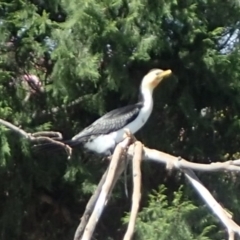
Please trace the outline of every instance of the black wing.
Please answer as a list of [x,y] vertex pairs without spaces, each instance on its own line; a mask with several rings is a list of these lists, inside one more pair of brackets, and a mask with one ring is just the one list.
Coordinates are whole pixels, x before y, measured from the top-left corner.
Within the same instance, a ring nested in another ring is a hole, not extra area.
[[92,135],[96,135],[107,134],[111,132],[116,131],[122,128],[135,119],[138,115],[143,105],[143,103],[139,103],[131,105],[130,105],[120,108],[111,111],[107,113],[93,123],[78,134],[73,137],[72,140],[74,140],[79,141],[77,140],[83,141],[87,138]]

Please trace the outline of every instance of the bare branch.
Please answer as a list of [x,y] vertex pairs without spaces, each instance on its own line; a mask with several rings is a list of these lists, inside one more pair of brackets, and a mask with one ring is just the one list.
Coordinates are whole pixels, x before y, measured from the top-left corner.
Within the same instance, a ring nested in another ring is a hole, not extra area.
[[106,204],[110,191],[111,193],[113,183],[116,182],[116,174],[119,161],[122,154],[124,150],[123,146],[125,146],[125,149],[129,144],[131,139],[129,137],[124,139],[121,143],[117,145],[114,152],[113,157],[110,164],[108,173],[106,179],[106,180],[102,188],[102,190],[96,203],[95,207],[87,225],[83,234],[82,240],[90,240],[92,236],[93,232]]
[[138,211],[141,198],[141,163],[142,159],[143,147],[141,142],[135,142],[135,151],[134,156],[132,161],[133,167],[133,186],[134,186],[132,198],[132,205],[130,218],[127,231],[124,237],[124,240],[131,240],[133,235]]
[[72,151],[71,147],[59,141],[55,140],[56,139],[61,140],[62,138],[62,134],[58,132],[48,131],[44,131],[33,133],[28,133],[23,130],[20,128],[2,119],[0,119],[0,124],[1,124],[6,127],[32,142],[40,141],[44,141],[53,143],[57,145],[59,145],[65,149],[69,158],[71,157]]
[[51,139],[56,139],[61,140],[62,138],[62,134],[58,132],[46,131],[42,131],[38,132],[32,133],[32,136],[34,137],[45,136],[53,138]]
[[187,178],[193,186],[195,189],[207,204],[218,217],[228,230],[228,232],[232,234],[231,232],[235,232],[239,234],[237,235],[240,235],[240,226],[237,225],[226,212],[221,206],[213,197],[209,191],[205,188],[192,170],[188,169],[182,169],[182,170]]
[[[240,159],[207,164],[194,163],[169,154],[145,147],[143,149],[143,153],[139,150],[134,154],[134,143],[127,149],[128,157],[134,156],[134,163],[133,173],[134,177],[134,188],[132,210],[128,230],[124,239],[131,239],[133,232],[141,194],[140,191],[140,179],[141,175],[140,168],[141,155],[144,160],[150,160],[169,165],[169,164],[174,168],[181,170],[199,194],[218,217],[228,230],[230,240],[234,239],[234,233],[237,233],[240,237],[240,227],[232,220],[230,216],[213,197],[209,191],[203,186],[193,171],[193,170],[200,171],[240,171]],[[126,133],[127,137],[122,142],[118,144],[114,152],[113,158],[110,164],[105,183],[103,184],[100,195],[97,191],[98,199],[96,202],[96,197],[88,205],[91,212],[94,204],[96,204],[83,234],[83,240],[90,240],[96,225],[109,198],[112,190],[124,169],[125,165],[123,161],[119,161],[123,151],[131,142],[131,137]],[[4,120],[0,119],[0,124],[1,124],[15,132],[30,141],[46,141],[53,142],[71,150],[69,146],[53,139],[54,138],[61,138],[61,134],[54,132],[40,132],[31,134],[26,132],[20,128]],[[78,229],[75,235],[75,240],[79,240]],[[85,212],[85,214],[88,210],[88,207]]]
[[30,141],[39,140],[38,137],[45,137],[49,138],[50,137],[54,137],[60,140],[61,138],[62,140],[62,134],[58,132],[48,131],[43,131],[30,134],[32,133],[29,133],[25,132],[25,131],[9,122],[6,121],[2,119],[0,119],[0,124],[1,124],[8,128],[17,133],[23,137],[30,140]]
[[[234,235],[233,232],[237,233],[240,237],[240,227],[233,221],[229,215],[213,197],[209,191],[200,183],[200,181],[192,170],[205,171],[240,171],[239,163],[240,165],[240,159],[231,161],[206,164],[193,163],[185,160],[178,157],[178,158],[168,154],[155,150],[144,147],[143,159],[156,161],[160,163],[165,163],[166,165],[170,163],[175,168],[179,169],[185,173],[185,175],[204,200],[213,211],[218,217],[228,230],[229,234],[229,239],[234,239]],[[133,155],[134,147],[131,145],[129,148],[128,153],[131,157]]]
[[[60,146],[66,151],[68,158],[69,160],[72,154],[72,148],[68,145],[64,143],[57,140],[55,140],[49,137],[46,137],[42,136],[44,137],[38,136],[40,137],[37,137],[31,140],[34,141],[39,141],[37,142],[41,141],[53,143]],[[38,145],[34,145],[33,147],[38,147]]]
[[[146,160],[154,161],[165,164],[171,164],[173,168],[179,169],[186,168],[199,171],[206,171],[210,172],[215,171],[240,171],[240,159],[236,160],[231,160],[223,162],[217,162],[208,164],[204,164],[191,162],[181,158],[176,157],[172,155],[159,151],[145,147],[144,146],[144,150],[143,159]],[[132,144],[129,148],[128,153],[131,156],[133,156],[134,148]]]
[[[193,163],[184,159],[179,159],[179,158],[166,153],[145,147],[144,148],[144,157],[143,155],[144,160],[150,160],[166,164],[171,164],[175,168],[180,169],[185,168],[189,168],[193,170],[202,171],[240,171],[240,159],[235,160],[231,160],[223,162],[216,162],[208,164]],[[62,146],[64,148],[69,152],[72,152],[67,148],[71,148],[69,146],[54,139],[62,139],[61,133],[57,132],[48,131],[32,133],[28,133],[16,126],[0,118],[0,124],[1,124],[17,133],[23,137],[31,141],[49,141]],[[128,154],[133,157],[134,147],[132,144],[128,150]],[[128,135],[126,131],[126,135]]]
[[229,236],[228,240],[234,240],[235,239],[235,235],[234,231],[231,230],[228,232]]
[[80,240],[82,236],[84,230],[88,222],[89,218],[93,211],[95,205],[99,196],[103,185],[106,179],[107,174],[108,170],[109,169],[107,169],[101,179],[94,193],[90,199],[86,207],[83,215],[81,219],[81,221],[76,231],[74,236],[74,240]]
[[116,171],[115,176],[113,180],[113,182],[108,195],[107,198],[105,205],[107,204],[113,190],[113,189],[115,186],[117,182],[117,181],[125,169],[126,167],[126,161],[127,161],[125,153],[123,155],[122,153],[121,160],[122,161],[120,161]]
[[27,139],[32,140],[31,134],[30,134],[26,132],[20,128],[4,120],[0,119],[0,124],[1,124],[17,133],[23,137]]

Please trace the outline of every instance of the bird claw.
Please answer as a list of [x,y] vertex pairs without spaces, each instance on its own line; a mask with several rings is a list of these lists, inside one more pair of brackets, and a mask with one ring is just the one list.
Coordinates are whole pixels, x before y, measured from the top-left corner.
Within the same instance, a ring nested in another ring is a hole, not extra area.
[[125,130],[124,128],[124,133],[123,137],[124,139],[128,137],[131,138],[131,141],[134,142],[136,141],[136,138],[135,137],[130,130],[126,128]]

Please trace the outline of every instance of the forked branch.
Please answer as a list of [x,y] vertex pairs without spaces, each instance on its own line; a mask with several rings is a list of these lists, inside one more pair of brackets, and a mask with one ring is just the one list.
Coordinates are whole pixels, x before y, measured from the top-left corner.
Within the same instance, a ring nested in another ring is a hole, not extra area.
[[90,240],[95,229],[97,223],[102,213],[106,203],[113,188],[113,184],[115,184],[117,179],[116,178],[116,177],[120,177],[116,174],[120,159],[125,148],[129,145],[131,138],[127,137],[119,144],[116,147],[112,158],[104,185],[103,184],[102,189],[95,206],[91,216],[87,224],[82,237],[82,240]]
[[15,132],[24,138],[32,142],[49,142],[53,143],[62,147],[66,150],[68,157],[69,158],[70,158],[72,151],[71,147],[59,141],[60,140],[62,139],[62,134],[58,132],[48,131],[43,131],[32,133],[28,133],[20,128],[14,125],[13,124],[2,119],[0,119],[0,124]]
[[[141,159],[151,161],[155,161],[180,170],[183,172],[194,188],[217,216],[227,229],[229,234],[229,240],[234,240],[234,232],[240,236],[240,226],[233,221],[231,217],[213,197],[209,191],[202,184],[193,171],[203,171],[207,172],[220,171],[240,171],[240,159],[207,164],[194,163],[166,153],[145,147],[142,147],[141,143],[137,142],[136,144],[131,144],[128,149],[127,154],[130,159],[134,156],[133,165],[133,171],[134,189],[132,201],[132,207],[130,220],[127,232],[125,236],[124,240],[130,240],[134,231],[134,227],[138,210],[141,194],[141,176],[140,165]],[[105,179],[102,180],[102,187],[97,190],[96,194],[91,203],[88,205],[84,215],[86,217],[84,224],[77,229],[74,240],[90,240],[95,228],[95,227],[110,196],[112,190],[124,169],[124,161],[120,161],[123,151],[131,142],[131,137],[127,136],[116,148]],[[60,142],[58,140],[62,138],[61,134],[56,132],[40,132],[31,134],[26,132],[20,128],[4,120],[0,119],[0,124],[1,124],[15,132],[30,141],[50,141],[65,147],[71,148]],[[86,214],[92,213],[90,218]],[[83,229],[84,230],[83,237],[82,235]]]

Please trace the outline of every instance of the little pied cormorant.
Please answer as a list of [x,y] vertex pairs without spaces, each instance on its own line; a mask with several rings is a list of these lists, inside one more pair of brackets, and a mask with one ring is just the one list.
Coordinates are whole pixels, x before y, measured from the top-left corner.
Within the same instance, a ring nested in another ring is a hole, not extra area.
[[[153,69],[143,78],[140,89],[141,99],[138,103],[119,108],[111,111],[107,113],[87,127],[80,132],[71,139],[63,142],[71,147],[81,144],[88,150],[95,152],[99,154],[109,155],[114,149],[117,144],[123,140],[124,136],[124,130],[128,128],[132,134],[136,133],[140,129],[141,129],[148,119],[152,111],[153,107],[153,99],[152,97],[153,91],[163,79],[171,74],[171,70]],[[53,143],[46,143],[44,144],[37,145],[37,148],[43,150],[45,149],[60,148],[62,147]]]

